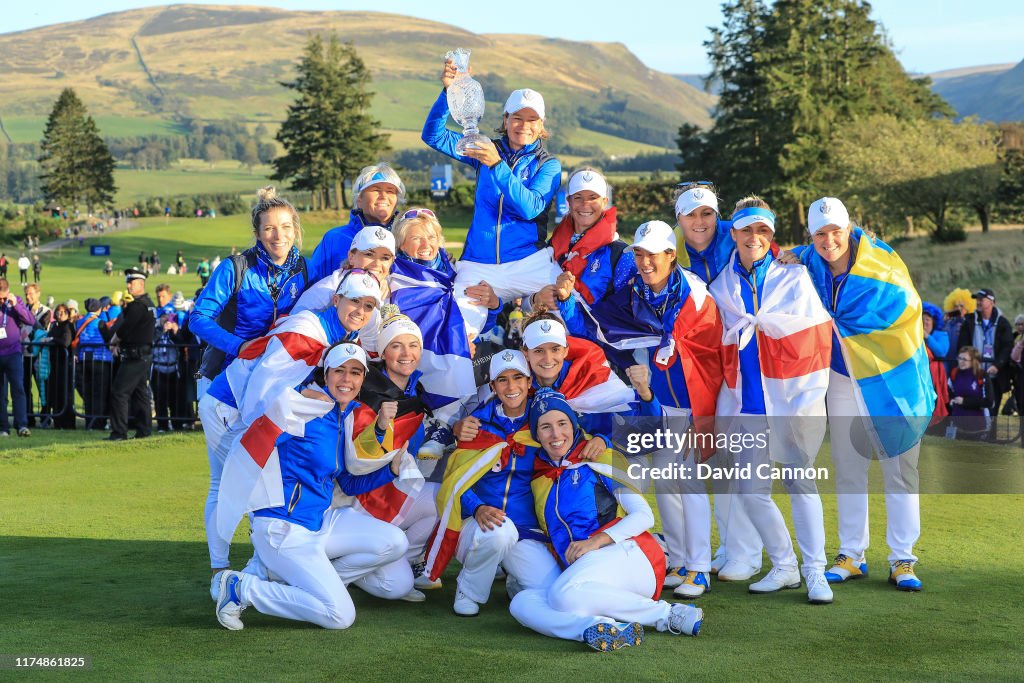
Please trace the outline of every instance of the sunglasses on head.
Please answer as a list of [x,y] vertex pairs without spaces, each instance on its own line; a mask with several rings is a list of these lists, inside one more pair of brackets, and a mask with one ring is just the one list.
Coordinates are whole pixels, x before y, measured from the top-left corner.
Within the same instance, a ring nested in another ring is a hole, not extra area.
[[678,183],[676,187],[712,187],[713,185],[712,181],[706,180],[692,180]]
[[425,215],[436,218],[435,214],[432,210],[424,208],[419,208],[415,209],[412,209],[403,214],[403,219],[412,219],[417,217],[420,215]]

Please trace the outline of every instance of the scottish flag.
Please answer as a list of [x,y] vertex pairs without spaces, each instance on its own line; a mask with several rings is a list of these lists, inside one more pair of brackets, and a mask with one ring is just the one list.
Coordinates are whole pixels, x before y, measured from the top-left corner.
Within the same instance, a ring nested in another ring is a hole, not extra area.
[[425,402],[432,410],[476,394],[474,374],[464,319],[456,302],[454,283],[455,272],[446,253],[441,249],[442,262],[448,267],[443,270],[430,268],[402,258],[396,259],[390,274],[391,302],[419,326],[423,337],[423,351],[419,369],[423,374],[421,382],[426,391]]

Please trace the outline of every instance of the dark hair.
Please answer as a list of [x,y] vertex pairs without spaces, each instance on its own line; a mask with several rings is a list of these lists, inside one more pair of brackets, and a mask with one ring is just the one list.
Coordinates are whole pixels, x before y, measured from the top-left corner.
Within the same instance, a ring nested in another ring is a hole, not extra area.
[[166,283],[162,283],[157,286],[155,292],[158,294],[165,291],[170,292],[172,287]]

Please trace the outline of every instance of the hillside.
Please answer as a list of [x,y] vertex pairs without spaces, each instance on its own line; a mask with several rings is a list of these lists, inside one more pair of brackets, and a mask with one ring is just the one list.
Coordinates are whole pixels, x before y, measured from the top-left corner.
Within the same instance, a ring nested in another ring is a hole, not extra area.
[[1024,61],[1017,64],[1000,64],[952,70],[930,74],[933,81],[933,90],[949,102],[961,117],[975,115],[982,119],[997,122],[1024,120]]
[[[371,12],[303,12],[268,8],[184,5],[127,11],[0,36],[0,115],[7,130],[37,130],[62,87],[73,86],[92,111],[108,117],[112,125],[102,133],[114,137],[129,120],[158,130],[180,117],[274,123],[282,119],[291,94],[278,83],[289,80],[308,34],[332,31],[354,43],[374,76],[374,113],[388,130],[417,131],[439,89],[437,77],[444,52],[459,45],[473,50],[472,67],[488,93],[487,126],[496,122],[505,93],[517,87],[534,87],[546,96],[552,128],[570,138],[580,116],[586,119],[579,127],[661,147],[669,146],[680,123],[708,124],[712,97],[666,74],[648,69],[621,43],[589,43],[522,35],[477,35],[451,25],[421,19]],[[416,138],[400,135],[395,138],[396,148]],[[631,130],[621,129],[621,120],[631,121]]]

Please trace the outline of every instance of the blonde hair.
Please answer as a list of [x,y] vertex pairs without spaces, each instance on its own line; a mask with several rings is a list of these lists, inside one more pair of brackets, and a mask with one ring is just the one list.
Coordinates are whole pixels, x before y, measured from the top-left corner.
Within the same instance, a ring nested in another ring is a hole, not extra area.
[[278,196],[275,186],[265,186],[257,191],[257,202],[251,213],[251,219],[254,237],[258,239],[263,215],[273,209],[278,208],[284,208],[290,212],[292,222],[295,228],[295,247],[300,250],[302,246],[302,231],[301,222],[297,211],[293,205],[287,200]]
[[[445,247],[443,229],[437,218],[432,213],[425,213],[418,209],[411,209],[396,220],[392,231],[395,238],[396,250],[401,251],[406,237],[406,233],[410,228],[420,226],[426,226],[433,230],[437,236],[439,249]],[[414,211],[420,212],[407,219],[406,215]]]
[[771,210],[767,202],[758,196],[754,195],[749,195],[736,202],[734,209],[734,213],[747,208],[759,208],[769,210]]

